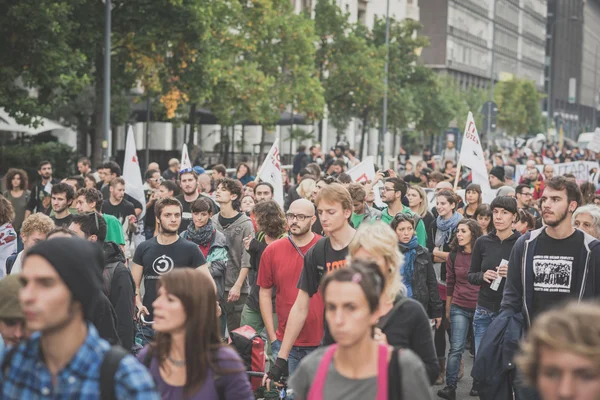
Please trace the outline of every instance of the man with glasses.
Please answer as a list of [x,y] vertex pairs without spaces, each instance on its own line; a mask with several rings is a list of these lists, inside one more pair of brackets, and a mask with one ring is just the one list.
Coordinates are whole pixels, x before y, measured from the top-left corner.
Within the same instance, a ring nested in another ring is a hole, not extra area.
[[145,174],[145,179],[144,190],[145,198],[148,208],[148,203],[149,203],[154,193],[157,192],[161,182],[161,176],[159,170],[148,170]]
[[542,225],[541,216],[538,210],[531,206],[533,202],[533,192],[532,188],[528,185],[524,184],[519,184],[515,190],[518,208],[526,211],[533,215],[536,221],[535,229],[539,229]]
[[[273,357],[277,358],[285,332],[286,324],[292,307],[298,295],[297,283],[300,277],[304,263],[304,258],[307,253],[321,237],[312,232],[311,228],[316,219],[313,205],[309,200],[299,199],[292,203],[286,215],[289,228],[289,236],[272,242],[262,254],[257,283],[260,288],[259,297],[260,308],[266,331],[272,347]],[[289,353],[288,360],[289,374],[292,374],[301,360],[318,346],[323,336],[323,304],[321,296],[317,294],[310,298],[308,315],[304,324]],[[277,318],[276,323],[273,318],[272,294],[275,289],[275,311]]]

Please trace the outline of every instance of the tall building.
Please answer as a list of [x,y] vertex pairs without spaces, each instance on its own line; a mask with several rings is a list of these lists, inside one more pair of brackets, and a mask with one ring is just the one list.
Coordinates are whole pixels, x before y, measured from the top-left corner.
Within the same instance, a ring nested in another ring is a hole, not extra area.
[[513,76],[532,80],[541,91],[544,85],[546,21],[547,7],[546,0],[420,0],[420,20],[423,25],[422,35],[427,36],[432,45],[422,51],[423,62],[433,69],[454,77],[464,88],[469,87],[488,88],[492,76],[495,82]]
[[600,47],[600,0],[548,0],[548,23],[547,27],[548,35],[547,55],[550,63],[546,71],[546,89],[548,96],[545,106],[545,113],[549,107],[554,122],[563,127],[566,136],[576,139],[578,133],[592,130],[598,125],[594,118],[598,115],[595,111],[599,103],[598,92],[600,81],[597,70]]

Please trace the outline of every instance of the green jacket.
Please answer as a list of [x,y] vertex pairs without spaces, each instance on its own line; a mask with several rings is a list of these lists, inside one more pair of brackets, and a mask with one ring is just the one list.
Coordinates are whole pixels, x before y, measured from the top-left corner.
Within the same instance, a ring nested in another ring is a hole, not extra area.
[[[426,229],[424,225],[423,220],[419,218],[416,228],[415,233],[417,237],[419,245],[426,247],[427,240],[427,236]],[[395,216],[390,215],[386,207],[382,212],[381,220],[386,223],[390,224]],[[409,208],[403,205],[403,209],[401,213],[406,214],[412,216],[416,215]]]

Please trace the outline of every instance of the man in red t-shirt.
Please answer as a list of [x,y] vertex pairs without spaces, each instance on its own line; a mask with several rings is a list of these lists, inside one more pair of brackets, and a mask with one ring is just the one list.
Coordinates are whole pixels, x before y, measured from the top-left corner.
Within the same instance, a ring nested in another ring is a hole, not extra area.
[[[259,297],[260,309],[267,333],[272,345],[273,357],[277,359],[283,338],[289,314],[298,294],[297,286],[304,264],[304,257],[309,250],[322,237],[311,232],[312,224],[316,221],[314,206],[309,200],[299,199],[292,203],[286,215],[291,235],[271,243],[265,250],[261,258],[257,282],[260,288]],[[300,361],[320,344],[324,330],[323,309],[324,307],[320,292],[311,297],[308,314],[306,321],[289,354],[288,363],[290,376],[293,373]],[[276,291],[276,313],[278,321],[277,329],[275,329],[272,313],[272,293],[274,286]]]

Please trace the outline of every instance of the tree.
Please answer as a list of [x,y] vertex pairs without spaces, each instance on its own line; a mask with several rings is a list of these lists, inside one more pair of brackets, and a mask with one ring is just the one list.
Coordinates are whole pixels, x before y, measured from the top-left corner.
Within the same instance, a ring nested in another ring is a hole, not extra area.
[[532,133],[536,133],[540,131],[542,123],[540,104],[542,96],[536,89],[534,83],[528,80],[512,79],[512,80],[500,82],[496,85],[495,100],[498,106],[498,126],[505,130],[508,134],[517,135]]
[[411,89],[414,95],[415,106],[419,113],[416,123],[416,129],[424,133],[425,136],[430,138],[446,129],[456,114],[455,100],[451,94],[455,88],[455,82],[446,80],[438,75],[430,69],[423,66],[417,66],[411,78]]

